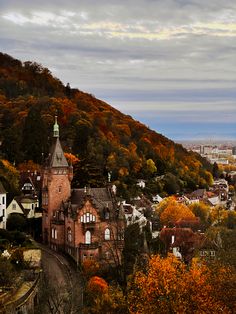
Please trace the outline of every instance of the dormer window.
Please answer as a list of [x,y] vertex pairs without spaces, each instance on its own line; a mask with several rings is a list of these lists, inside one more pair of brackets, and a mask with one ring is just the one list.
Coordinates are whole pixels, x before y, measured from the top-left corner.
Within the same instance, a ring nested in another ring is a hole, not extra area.
[[81,223],[86,223],[95,222],[96,220],[96,219],[95,215],[92,214],[88,212],[87,212],[83,214],[80,218]]

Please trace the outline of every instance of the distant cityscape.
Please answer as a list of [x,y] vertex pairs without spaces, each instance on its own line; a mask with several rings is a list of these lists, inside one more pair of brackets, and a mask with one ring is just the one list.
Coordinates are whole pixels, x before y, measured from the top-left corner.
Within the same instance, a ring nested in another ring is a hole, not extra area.
[[226,143],[221,141],[212,143],[206,142],[193,142],[187,141],[182,143],[182,144],[188,151],[192,151],[198,153],[203,157],[207,158],[213,165],[215,162],[220,165],[236,165],[236,142],[228,142]]

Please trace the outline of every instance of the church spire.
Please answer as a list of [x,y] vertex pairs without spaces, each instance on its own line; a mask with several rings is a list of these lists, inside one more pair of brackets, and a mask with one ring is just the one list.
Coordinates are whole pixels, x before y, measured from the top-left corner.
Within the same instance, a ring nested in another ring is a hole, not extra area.
[[53,128],[53,137],[55,138],[59,138],[59,126],[57,122],[57,116],[55,116],[55,122]]

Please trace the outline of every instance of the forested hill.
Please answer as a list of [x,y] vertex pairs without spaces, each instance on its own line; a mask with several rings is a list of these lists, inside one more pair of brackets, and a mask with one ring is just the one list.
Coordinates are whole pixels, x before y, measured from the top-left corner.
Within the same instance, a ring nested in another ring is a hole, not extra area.
[[41,163],[48,152],[49,145],[55,113],[57,113],[60,126],[60,137],[66,151],[71,152],[79,157],[80,162],[74,165],[75,171],[74,185],[83,184],[99,185],[105,182],[109,171],[112,171],[111,180],[116,182],[121,193],[125,194],[128,188],[131,194],[136,192],[133,184],[138,178],[147,179],[147,193],[161,192],[165,191],[172,193],[186,189],[192,189],[207,186],[211,180],[210,165],[197,154],[187,152],[182,146],[151,130],[143,124],[120,112],[104,102],[91,95],[76,89],[71,89],[69,85],[64,86],[61,81],[53,77],[49,70],[34,62],[22,62],[0,52],[0,140],[2,141],[1,150],[2,157],[18,164],[26,160],[32,160],[37,163]]

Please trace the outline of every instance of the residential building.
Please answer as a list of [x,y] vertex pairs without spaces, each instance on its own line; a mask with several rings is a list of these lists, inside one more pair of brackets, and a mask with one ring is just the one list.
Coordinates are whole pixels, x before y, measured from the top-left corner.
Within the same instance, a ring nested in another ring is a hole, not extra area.
[[40,218],[42,215],[40,210],[39,209],[39,201],[37,197],[38,196],[31,197],[33,196],[20,196],[16,197],[13,197],[15,198],[11,201],[6,210],[6,221],[10,215],[13,214],[20,214],[24,216],[24,217],[28,219],[35,218]]
[[1,228],[5,229],[6,227],[6,194],[7,194],[5,189],[1,181],[0,182],[0,228]]

